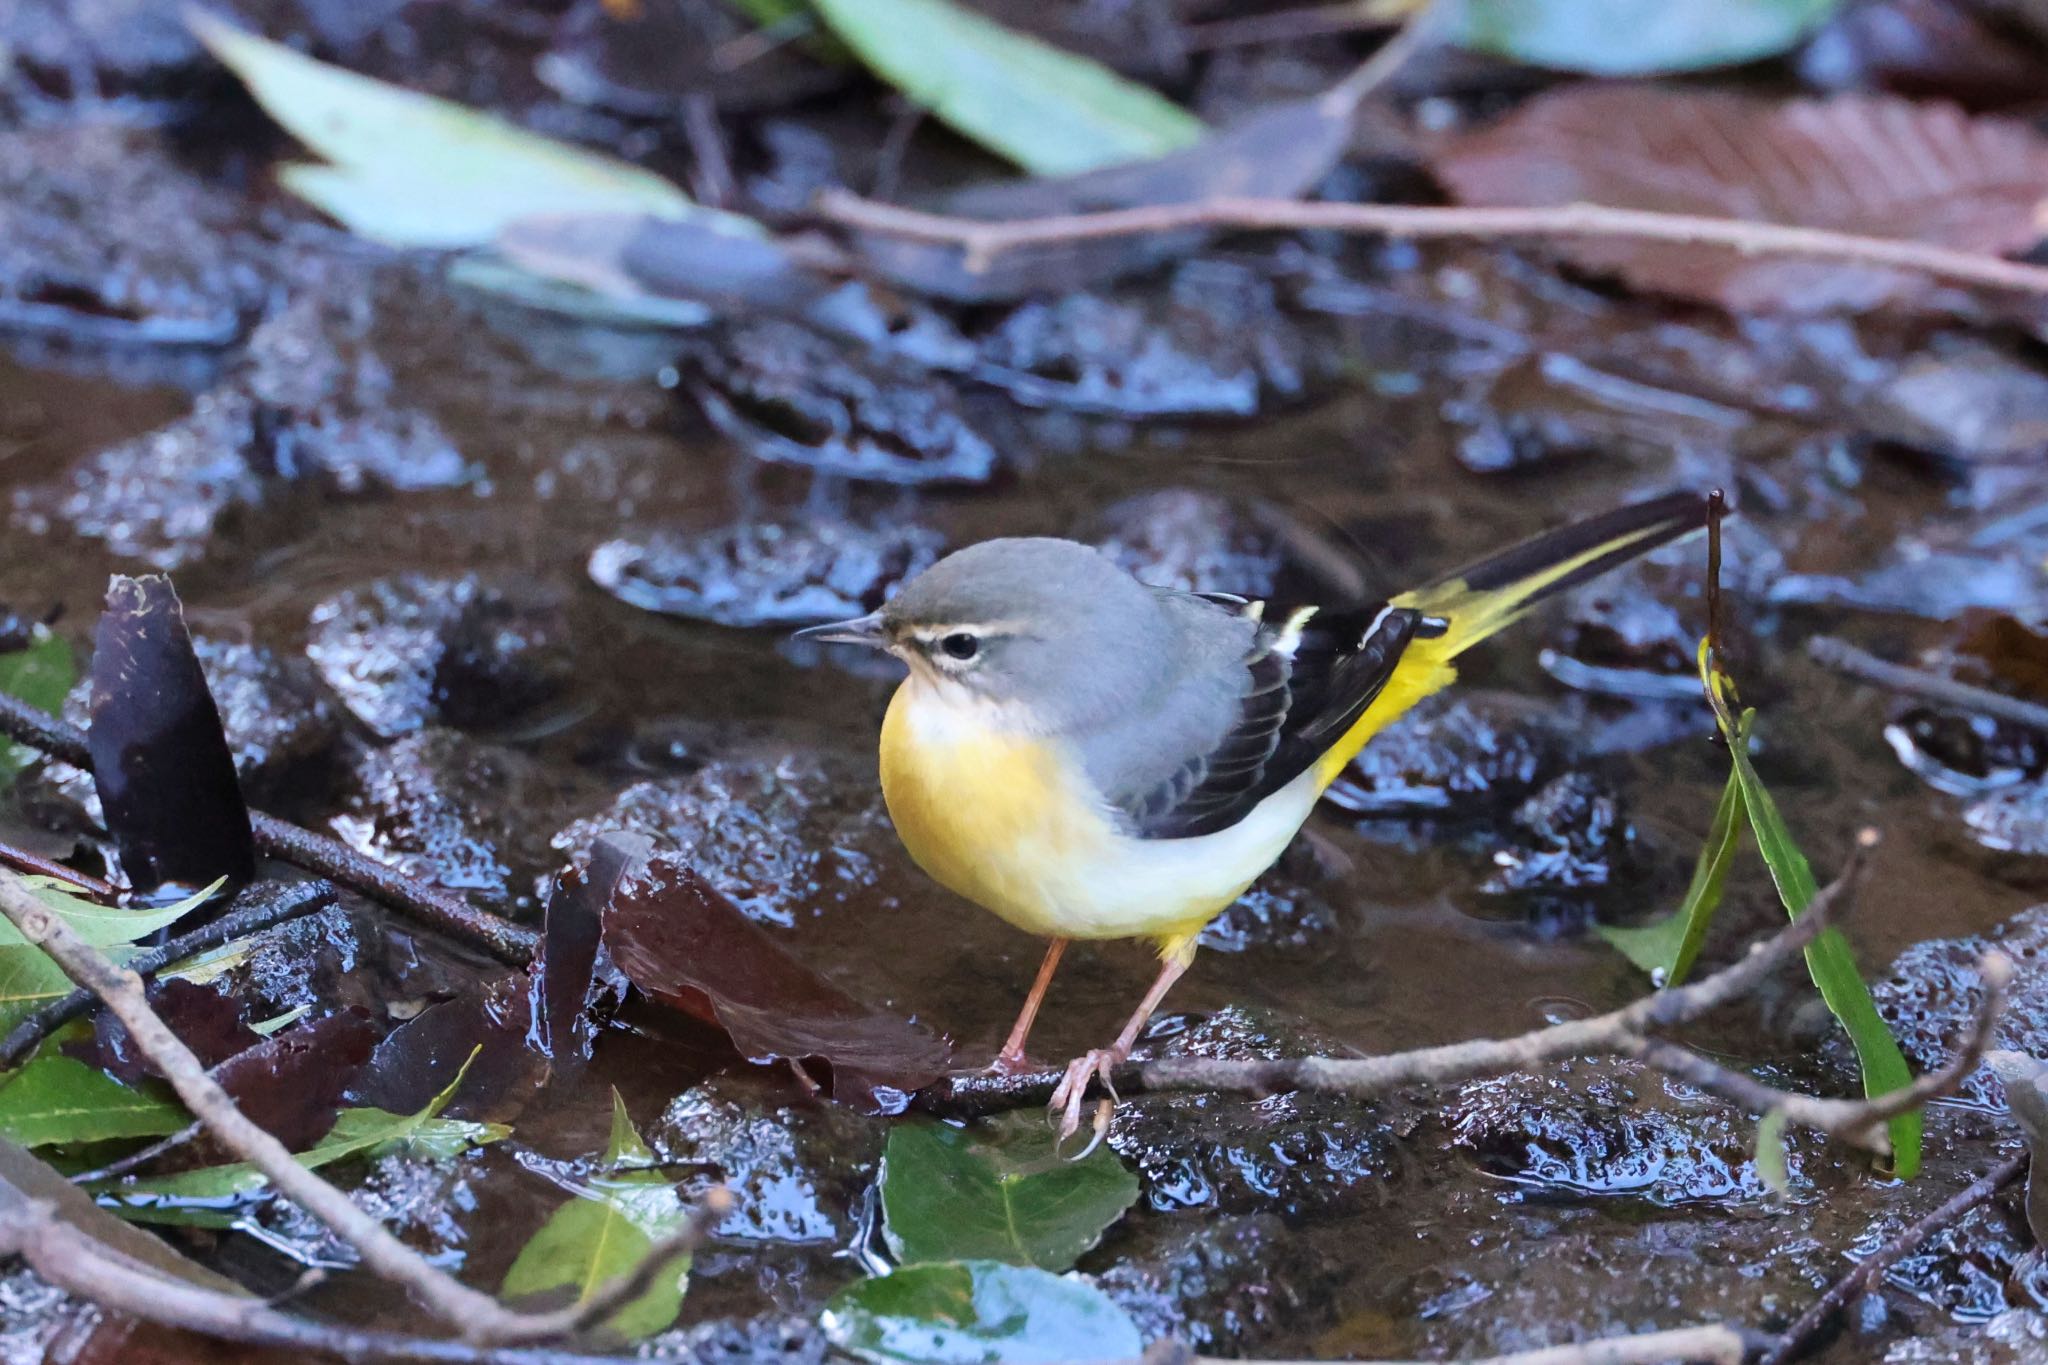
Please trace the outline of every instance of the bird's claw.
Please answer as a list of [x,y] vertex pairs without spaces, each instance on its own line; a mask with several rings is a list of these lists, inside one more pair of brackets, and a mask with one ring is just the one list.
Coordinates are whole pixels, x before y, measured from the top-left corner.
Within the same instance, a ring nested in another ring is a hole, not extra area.
[[1073,1160],[1084,1159],[1105,1139],[1117,1096],[1112,1078],[1113,1069],[1127,1058],[1121,1048],[1093,1049],[1071,1062],[1048,1102],[1048,1113],[1059,1118],[1056,1146],[1064,1146],[1080,1129],[1082,1108],[1092,1082],[1099,1080],[1105,1094],[1097,1106],[1090,1143]]

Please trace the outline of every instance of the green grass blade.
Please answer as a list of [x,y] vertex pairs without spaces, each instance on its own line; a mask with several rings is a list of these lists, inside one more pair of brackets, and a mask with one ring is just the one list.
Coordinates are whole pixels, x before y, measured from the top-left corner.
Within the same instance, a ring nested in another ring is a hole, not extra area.
[[[1742,790],[1749,821],[1781,901],[1792,918],[1802,915],[1818,892],[1812,869],[1750,761],[1747,740],[1755,712],[1745,710],[1738,719],[1733,710],[1734,684],[1718,666],[1705,639],[1698,650],[1701,678],[1723,735],[1728,737],[1732,762]],[[1848,1034],[1858,1056],[1866,1096],[1877,1096],[1911,1084],[1911,1070],[1863,981],[1848,942],[1837,930],[1827,929],[1805,951],[1808,970],[1825,1003]],[[1922,1114],[1917,1110],[1894,1118],[1889,1125],[1895,1175],[1906,1180],[1917,1174],[1921,1159]]]
[[1740,844],[1745,814],[1742,783],[1732,770],[1719,802],[1687,892],[1677,911],[1660,922],[1636,927],[1595,927],[1602,937],[1653,978],[1658,987],[1678,987],[1687,976],[1703,944],[1709,924],[1722,899],[1726,878]]

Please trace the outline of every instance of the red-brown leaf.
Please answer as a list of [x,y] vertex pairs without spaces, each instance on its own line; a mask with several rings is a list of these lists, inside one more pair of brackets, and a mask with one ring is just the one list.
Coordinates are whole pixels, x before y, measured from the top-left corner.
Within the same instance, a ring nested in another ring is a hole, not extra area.
[[[2035,208],[2048,194],[2048,143],[2018,120],[1970,116],[1953,107],[1878,96],[1786,101],[1621,84],[1574,86],[1536,98],[1493,127],[1449,141],[1432,156],[1432,169],[1463,203],[1492,206],[1542,206],[1579,202],[1830,229],[2000,255],[2033,245]],[[1735,311],[1817,311],[1861,308],[1926,292],[1928,281],[1908,272],[1831,261],[1760,255],[1696,245],[1578,237],[1558,240],[1554,249],[1585,269],[1616,274],[1637,288],[1710,301]]]
[[[894,1112],[906,1106],[910,1093],[936,1078],[948,1063],[951,1044],[899,1015],[851,997],[783,950],[718,890],[678,859],[635,855],[605,911],[603,935],[616,966],[645,995],[722,1028],[742,1054],[755,1062],[820,1060],[831,1066],[833,1098],[871,1110]],[[624,836],[608,836],[608,842],[629,845]]]

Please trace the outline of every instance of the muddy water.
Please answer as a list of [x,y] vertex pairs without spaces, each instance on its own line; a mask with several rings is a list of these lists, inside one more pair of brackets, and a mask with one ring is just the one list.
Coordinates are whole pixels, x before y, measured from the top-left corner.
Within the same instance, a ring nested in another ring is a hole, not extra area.
[[[916,520],[956,544],[999,533],[1085,534],[1122,498],[1168,488],[1214,493],[1234,516],[1261,505],[1344,558],[1368,589],[1391,590],[1571,514],[1689,481],[1741,487],[1749,526],[1730,546],[1742,675],[1765,714],[1759,764],[1820,868],[1831,868],[1861,825],[1888,836],[1851,934],[1871,973],[1915,941],[1985,933],[2033,902],[2039,876],[2025,857],[1982,849],[1945,796],[1902,769],[1881,736],[1891,703],[1803,661],[1805,635],[1843,631],[1895,657],[1952,638],[1945,625],[1765,601],[1770,554],[1810,573],[1861,573],[1896,534],[1971,518],[1954,486],[1861,440],[1854,409],[1791,418],[1651,337],[1660,326],[1725,353],[1753,344],[1725,324],[1549,286],[1482,254],[1342,261],[1408,318],[1296,315],[1322,377],[1253,422],[1126,423],[1015,411],[1000,420],[1010,465],[988,488],[878,491],[754,462],[658,377],[672,347],[657,338],[589,331],[452,293],[430,267],[365,266],[371,349],[394,377],[385,402],[429,415],[469,468],[445,486],[334,497],[280,479],[198,544],[174,575],[196,629],[300,655],[320,603],[388,574],[483,575],[558,596],[574,672],[542,703],[466,722],[464,743],[511,755],[518,774],[465,807],[506,870],[487,899],[531,914],[551,835],[644,779],[683,784],[717,764],[732,792],[701,856],[757,893],[760,918],[850,991],[889,1003],[954,1036],[968,1058],[994,1050],[1041,947],[927,883],[895,847],[875,803],[873,743],[891,679],[785,643],[780,634],[654,616],[599,590],[585,571],[592,548],[623,534],[705,531],[761,519]],[[1142,1102],[1126,1111],[1117,1144],[1148,1179],[1145,1203],[1086,1264],[1148,1320],[1231,1350],[1357,1354],[1513,1349],[1570,1335],[1717,1319],[1780,1326],[1841,1268],[1867,1227],[1933,1205],[1999,1151],[1996,1122],[1958,1107],[1933,1116],[1927,1174],[1905,1190],[1819,1144],[1795,1143],[1795,1192],[1774,1200],[1747,1164],[1747,1122],[1627,1070],[1590,1065],[1356,1111],[1308,1102]],[[1595,605],[1546,610],[1475,657],[1465,680],[1514,732],[1541,727],[1632,834],[1596,840],[1607,884],[1484,889],[1532,845],[1484,790],[1443,819],[1359,818],[1329,808],[1172,996],[1153,1045],[1326,1046],[1372,1052],[1522,1029],[1620,1004],[1643,984],[1586,926],[1663,910],[1681,890],[1726,769],[1693,700],[1636,701],[1572,692],[1538,667],[1539,650],[1572,648]],[[601,1147],[608,1085],[677,1150],[734,1151],[734,1131],[805,1105],[767,1079],[714,1082],[716,1121],[662,1114],[703,1075],[698,1055],[621,1031],[603,1039],[590,1074],[428,1195],[406,1230],[491,1284],[558,1196],[548,1165]],[[758,1185],[746,1228],[703,1258],[685,1321],[753,1321],[736,1339],[760,1351],[776,1313],[805,1318],[858,1268],[874,1125],[799,1114],[803,1158]],[[187,418],[235,357],[180,360],[22,342],[0,357],[0,496],[61,482],[82,460]],[[15,525],[0,548],[0,602],[31,614],[61,606],[60,630],[84,647],[107,573],[138,566],[97,539]],[[1809,991],[1785,981],[1698,1035],[1723,1059],[1840,1091]],[[2016,1233],[1992,1216],[1864,1324],[1884,1334],[1994,1311]],[[1060,1058],[1110,1035],[1151,971],[1143,946],[1113,943],[1070,953],[1035,1047]],[[348,769],[381,742],[356,725],[325,770],[282,794],[281,805],[316,825],[348,813],[373,840],[410,815],[349,794]],[[1457,330],[1507,326],[1626,383],[1480,383],[1492,361]],[[288,1283],[313,1240],[280,1225],[265,1240],[229,1236],[206,1253],[258,1285]],[[1780,914],[1754,866],[1739,874],[1709,952],[1719,962]],[[1677,609],[1677,649],[1704,624],[1695,551],[1644,579]],[[1759,349],[1768,384],[1848,382],[1814,345]],[[1498,422],[1527,467],[1472,473],[1459,442]],[[381,1292],[343,1273],[317,1295],[336,1310],[386,1318]],[[7,813],[0,837],[66,853],[72,836]],[[1872,1358],[1865,1338],[1836,1347],[1840,1360]],[[402,1172],[380,1190],[403,1205]]]

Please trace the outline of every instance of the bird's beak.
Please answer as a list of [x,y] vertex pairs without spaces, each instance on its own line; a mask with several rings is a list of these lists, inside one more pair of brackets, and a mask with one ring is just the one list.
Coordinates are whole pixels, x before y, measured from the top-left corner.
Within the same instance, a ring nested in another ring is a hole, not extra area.
[[823,643],[844,643],[861,645],[878,649],[887,649],[892,642],[879,610],[857,618],[805,628],[795,632],[793,638],[817,641]]

